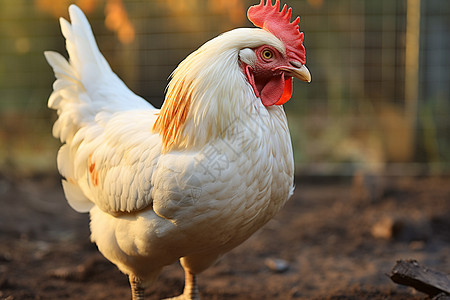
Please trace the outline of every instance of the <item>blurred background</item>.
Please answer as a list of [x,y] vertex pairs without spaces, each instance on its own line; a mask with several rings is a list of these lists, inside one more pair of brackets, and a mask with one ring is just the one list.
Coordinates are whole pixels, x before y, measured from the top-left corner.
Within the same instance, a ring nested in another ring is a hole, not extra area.
[[[288,0],[288,4],[301,19],[300,27],[305,33],[307,64],[313,78],[310,84],[295,82],[293,98],[285,105],[293,139],[297,171],[309,175],[337,175],[350,176],[357,172],[396,175],[438,175],[450,173],[450,3],[445,0],[382,0],[375,1],[349,0]],[[130,0],[0,0],[0,173],[21,176],[46,173],[56,173],[56,153],[60,142],[51,136],[51,126],[56,117],[46,104],[54,80],[53,73],[43,57],[43,50],[55,50],[65,54],[64,42],[59,30],[58,17],[68,17],[67,8],[70,3],[76,3],[85,11],[91,23],[100,49],[114,70],[132,90],[159,108],[170,74],[181,60],[205,42],[223,32],[238,27],[252,27],[246,17],[246,9],[259,0],[148,0],[144,1]]]

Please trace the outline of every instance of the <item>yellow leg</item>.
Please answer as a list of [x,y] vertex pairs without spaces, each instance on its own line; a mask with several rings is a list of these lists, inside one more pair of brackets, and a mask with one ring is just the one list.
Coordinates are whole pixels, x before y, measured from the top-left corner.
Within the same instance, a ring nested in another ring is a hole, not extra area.
[[131,288],[132,296],[132,300],[144,300],[144,296],[145,290],[142,285],[141,282],[141,280],[133,275],[129,275],[129,280]]
[[200,297],[198,288],[197,284],[196,275],[186,270],[185,271],[185,285],[184,290],[182,295],[176,297],[165,299],[166,300],[200,300]]
[[197,280],[196,275],[188,271],[185,271],[185,285],[183,295],[185,296],[186,300],[200,300],[199,289],[198,291]]

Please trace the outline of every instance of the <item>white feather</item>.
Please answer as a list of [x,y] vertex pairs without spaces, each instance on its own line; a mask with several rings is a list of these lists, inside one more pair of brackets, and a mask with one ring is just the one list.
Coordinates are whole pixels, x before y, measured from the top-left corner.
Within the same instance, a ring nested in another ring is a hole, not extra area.
[[[62,33],[66,39],[66,46],[70,59],[70,63],[58,53],[49,51],[45,52],[46,59],[53,68],[57,79],[53,85],[54,91],[50,97],[48,103],[49,107],[58,111],[59,117],[53,128],[53,135],[60,138],[62,142],[68,143],[69,147],[62,148],[58,155],[58,164],[61,174],[74,183],[64,183],[65,194],[73,208],[85,207],[86,198],[82,197],[83,193],[81,189],[77,189],[79,174],[75,174],[75,170],[81,169],[73,166],[79,143],[86,138],[82,133],[87,132],[94,136],[98,136],[102,130],[94,126],[95,130],[82,130],[86,125],[95,123],[96,116],[100,113],[109,112],[109,114],[130,109],[154,109],[150,104],[130,91],[111,69],[97,47],[89,24],[84,15],[78,7],[71,5],[69,9],[72,24],[61,17],[60,21]],[[72,140],[77,133],[77,140],[72,144]],[[84,190],[85,194],[90,194]]]
[[67,181],[63,180],[62,183],[64,190],[66,198],[71,207],[78,212],[88,212],[94,207],[94,203],[93,203],[86,198],[86,197],[79,188],[77,184]]

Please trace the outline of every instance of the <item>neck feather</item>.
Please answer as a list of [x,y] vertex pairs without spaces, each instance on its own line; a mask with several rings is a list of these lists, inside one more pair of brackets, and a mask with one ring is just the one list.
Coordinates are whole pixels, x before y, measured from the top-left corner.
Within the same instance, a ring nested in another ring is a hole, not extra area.
[[[163,152],[186,149],[199,148],[213,139],[220,137],[233,122],[249,115],[248,111],[262,105],[256,98],[239,65],[239,51],[244,48],[252,48],[267,43],[268,38],[275,43],[280,42],[275,37],[260,29],[238,29],[226,33],[208,42],[190,55],[179,65],[173,73],[167,91],[166,98],[158,117],[153,127],[153,131],[161,134],[163,145]],[[249,36],[253,36],[254,41],[249,43]]]

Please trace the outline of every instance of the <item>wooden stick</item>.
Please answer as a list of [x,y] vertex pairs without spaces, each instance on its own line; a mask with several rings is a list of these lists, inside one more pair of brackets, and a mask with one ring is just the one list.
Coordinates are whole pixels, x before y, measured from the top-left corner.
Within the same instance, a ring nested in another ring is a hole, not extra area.
[[442,293],[447,296],[450,296],[450,279],[449,275],[437,271],[431,270],[419,265],[419,263],[415,260],[406,260],[408,261],[399,260],[392,270],[389,276],[394,283],[410,286],[421,292],[425,293],[432,297],[436,296]]

